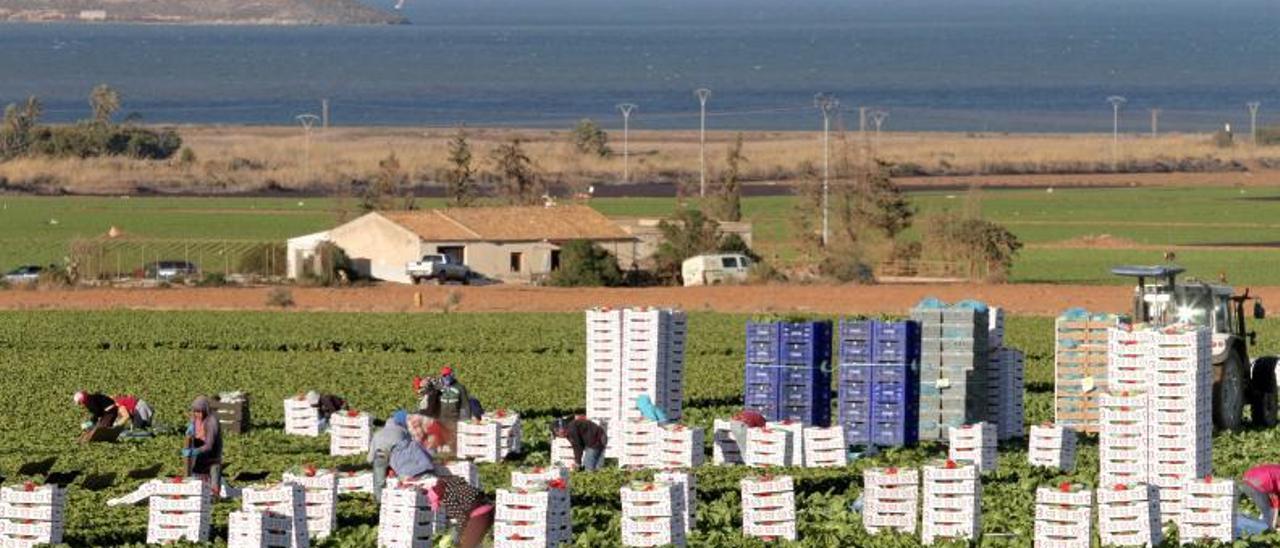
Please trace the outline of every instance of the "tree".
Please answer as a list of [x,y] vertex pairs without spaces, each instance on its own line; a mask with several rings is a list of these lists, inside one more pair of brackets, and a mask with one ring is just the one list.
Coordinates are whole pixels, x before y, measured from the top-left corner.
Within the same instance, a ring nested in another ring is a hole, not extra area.
[[399,160],[395,153],[391,152],[387,157],[379,161],[378,171],[362,197],[361,208],[366,211],[397,209],[396,198],[402,199],[399,209],[411,210],[415,208],[414,197],[409,186],[409,177],[403,170]]
[[1022,244],[1018,238],[1006,228],[994,222],[978,218],[966,218],[947,211],[930,218],[926,228],[926,246],[942,259],[967,263],[970,279],[985,278],[989,281],[1005,281],[1013,265],[1013,261]]
[[499,191],[508,203],[519,205],[535,205],[539,203],[542,196],[541,180],[533,166],[532,161],[522,149],[520,140],[516,138],[509,143],[500,145],[492,151],[491,155],[499,181]]
[[93,88],[90,97],[90,103],[93,114],[93,122],[100,126],[109,126],[111,122],[111,118],[119,109],[121,105],[121,98],[118,92],[106,84],[101,84]]
[[34,139],[33,132],[42,113],[42,105],[36,96],[30,96],[21,108],[16,104],[10,104],[5,108],[2,127],[0,127],[0,161],[22,155],[27,153]]
[[674,284],[679,282],[684,261],[693,256],[709,253],[741,253],[757,261],[761,258],[736,234],[725,235],[721,230],[717,221],[707,216],[700,209],[679,209],[672,217],[659,223],[659,229],[663,237],[653,256],[655,276],[663,283]]
[[748,161],[743,153],[743,136],[740,132],[736,138],[734,144],[729,147],[726,157],[726,168],[721,174],[715,197],[712,205],[715,217],[719,220],[733,222],[741,221],[742,216],[741,207],[741,187],[742,165]]
[[616,257],[599,245],[587,240],[573,240],[562,246],[560,252],[560,268],[551,273],[550,285],[563,287],[616,286],[622,283],[623,277]]
[[474,182],[473,154],[465,130],[460,126],[456,134],[450,141],[448,147],[448,161],[451,166],[446,173],[447,196],[452,205],[463,207],[471,205],[474,201],[477,193]]
[[812,162],[806,161],[799,164],[795,189],[796,197],[792,219],[792,223],[798,236],[800,248],[807,257],[808,262],[815,263],[820,260],[822,254],[822,188],[820,175],[817,168]]
[[592,154],[602,157],[607,157],[613,153],[608,145],[608,135],[599,125],[589,118],[584,118],[576,125],[571,134],[572,143],[578,152],[584,154]]
[[892,240],[912,225],[915,213],[915,209],[900,188],[892,182],[890,175],[892,164],[876,159],[869,169],[862,173],[863,187],[857,213],[862,224],[877,231],[888,240]]

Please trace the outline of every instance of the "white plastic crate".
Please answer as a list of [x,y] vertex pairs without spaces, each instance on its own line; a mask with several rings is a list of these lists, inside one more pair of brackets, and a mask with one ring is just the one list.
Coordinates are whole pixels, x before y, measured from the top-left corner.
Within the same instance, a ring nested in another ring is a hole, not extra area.
[[732,434],[732,421],[717,419],[713,423],[713,464],[718,466],[725,465],[744,464],[743,454],[744,452]]
[[795,514],[794,481],[788,476],[770,477],[745,477],[740,481],[743,516],[743,535],[768,539],[776,539],[797,540]]
[[373,418],[370,414],[351,411],[335,413],[329,417],[330,456],[364,455],[368,453],[373,429]]
[[635,482],[621,488],[621,527],[625,546],[659,546],[669,544],[683,545],[688,526],[684,522],[686,514],[683,489],[678,484],[656,481],[652,482]]
[[459,422],[456,429],[457,441],[456,456],[461,459],[468,459],[478,462],[498,462],[502,460],[501,427],[499,423],[485,418]]
[[503,409],[499,409],[486,415],[486,417],[500,424],[499,449],[504,458],[523,451],[523,426],[519,413]]
[[983,472],[995,470],[998,453],[998,433],[997,428],[994,424],[987,422],[967,425],[958,428],[954,427],[950,428],[948,434],[949,442],[948,451],[949,459],[958,463],[963,462],[975,464]]
[[291,518],[274,512],[254,511],[232,511],[228,519],[228,533],[227,544],[228,548],[273,548],[285,546],[290,546],[293,533]]
[[1238,513],[1236,501],[1237,492],[1235,483],[1232,479],[1208,477],[1189,481],[1185,484],[1181,503],[1181,513],[1177,521],[1181,541],[1187,543],[1206,540],[1229,543],[1235,540],[1234,527]]
[[618,451],[618,465],[623,468],[657,468],[661,459],[661,452],[664,441],[665,430],[654,422],[642,419],[626,419],[619,424],[620,438],[610,438],[610,445],[617,443],[620,447]]
[[1036,466],[1054,468],[1064,471],[1070,471],[1074,469],[1076,452],[1077,436],[1074,431],[1057,425],[1047,424],[1031,426],[1028,442],[1028,460],[1031,465]]
[[1104,485],[1097,489],[1098,521],[1099,536],[1103,545],[1132,546],[1157,546],[1162,542],[1163,534],[1160,518],[1158,493],[1155,487],[1145,483]]
[[427,495],[421,488],[406,486],[397,486],[384,489],[380,503],[377,542],[378,548],[431,548],[433,535],[438,519],[431,511]]
[[495,545],[508,546],[530,546],[551,547],[572,541],[572,528],[570,518],[571,506],[567,487],[548,486],[544,489],[499,489],[496,494],[494,535]]
[[884,469],[866,469],[863,474],[864,485],[862,518],[864,527],[871,534],[890,529],[909,534],[915,534],[918,525],[920,475],[919,470],[911,469],[886,468]]
[[283,475],[283,481],[295,483],[303,487],[305,494],[305,501],[307,508],[307,527],[309,537],[312,541],[325,538],[332,533],[336,526],[337,476],[332,470],[309,470],[300,475],[287,472]]
[[658,447],[653,466],[657,468],[694,468],[702,465],[705,460],[705,437],[703,428],[691,427],[680,425],[669,425],[660,428],[661,441]]
[[794,462],[793,444],[791,440],[792,433],[790,431],[765,427],[747,429],[747,447],[743,455],[743,460],[747,465],[759,467],[771,466],[776,467],[793,466]]
[[556,480],[564,481],[565,485],[570,485],[570,477],[569,468],[561,466],[550,466],[546,467],[536,467],[511,471],[511,484],[514,489],[527,489],[539,486],[544,486],[549,482]]
[[285,426],[284,430],[286,434],[311,437],[317,437],[321,434],[319,409],[310,405],[303,397],[299,396],[283,400]]
[[21,486],[0,488],[0,546],[32,546],[40,544],[61,544],[64,531],[65,489],[53,484],[40,486],[28,483]]
[[288,534],[288,548],[304,548],[310,545],[310,536],[304,488],[296,483],[287,482],[272,486],[246,487],[241,491],[242,511],[250,513],[271,512],[283,517],[289,521]]
[[845,442],[844,429],[838,426],[824,428],[818,427],[808,427],[803,430],[803,467],[842,467],[847,465],[847,447]]
[[147,544],[161,544],[178,540],[185,540],[193,542],[207,542],[209,538],[212,503],[211,492],[201,480],[188,478],[177,481],[153,481],[149,499],[149,516],[147,534]]
[[925,544],[933,544],[936,540],[946,538],[975,540],[981,529],[980,471],[976,466],[949,461],[925,466],[923,470],[922,539]]
[[789,439],[791,444],[791,460],[788,466],[803,466],[804,450],[804,432],[807,428],[802,422],[787,420],[788,421],[770,422],[766,422],[766,428],[786,431],[790,433]]
[[1037,546],[1057,546],[1063,548],[1087,548],[1091,547],[1093,515],[1093,492],[1078,485],[1065,484],[1056,488],[1038,488],[1036,495],[1035,524],[1034,538]]
[[677,485],[684,509],[683,524],[686,537],[696,526],[696,477],[690,472],[684,471],[670,470],[655,473],[653,481],[671,483]]
[[551,440],[551,453],[550,460],[551,464],[567,468],[571,468],[575,466],[574,455],[572,445],[568,440],[564,438],[557,437]]
[[351,471],[341,473],[338,478],[338,490],[339,494],[350,493],[372,493],[373,489],[373,476],[372,472],[360,472]]

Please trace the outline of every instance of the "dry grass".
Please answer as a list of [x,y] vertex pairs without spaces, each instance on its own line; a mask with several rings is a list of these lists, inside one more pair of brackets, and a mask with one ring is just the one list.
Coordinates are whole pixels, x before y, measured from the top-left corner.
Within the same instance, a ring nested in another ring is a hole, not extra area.
[[[379,161],[394,152],[417,181],[433,181],[446,164],[448,142],[455,130],[447,128],[335,128],[312,132],[309,165],[306,140],[298,127],[183,127],[179,131],[198,159],[189,166],[176,161],[144,162],[116,159],[21,159],[0,164],[0,177],[13,185],[91,193],[126,193],[143,187],[155,190],[219,193],[259,190],[273,186],[300,189],[330,189],[372,177]],[[872,144],[878,156],[898,164],[912,164],[929,173],[990,173],[1010,170],[1072,172],[1105,169],[1111,158],[1110,135],[1010,135],[935,133],[886,133]],[[577,154],[568,141],[568,131],[471,129],[469,133],[481,171],[489,169],[488,152],[497,144],[518,137],[527,143],[527,151],[540,170],[555,182],[576,183],[620,180],[623,164],[620,152],[605,158]],[[689,131],[635,131],[630,138],[632,180],[696,180],[698,172],[698,135]],[[1280,150],[1258,149],[1245,145],[1224,149],[1214,146],[1206,134],[1169,134],[1155,139],[1131,135],[1120,140],[1120,161],[1151,162],[1160,159],[1205,159],[1250,164],[1261,158],[1280,162]],[[745,133],[748,177],[759,181],[791,178],[803,162],[821,164],[821,135],[815,132],[749,132]],[[713,172],[719,167],[735,132],[713,132],[708,135],[708,166]],[[611,132],[615,153],[621,149],[619,132]]]

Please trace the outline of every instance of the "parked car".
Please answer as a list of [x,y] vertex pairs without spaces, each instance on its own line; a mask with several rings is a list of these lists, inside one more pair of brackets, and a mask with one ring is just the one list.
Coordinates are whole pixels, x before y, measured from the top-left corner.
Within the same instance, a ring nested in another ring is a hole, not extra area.
[[429,254],[423,256],[420,261],[408,263],[406,267],[406,272],[416,285],[430,281],[438,283],[444,283],[450,281],[458,281],[465,285],[470,283],[471,271],[466,265],[453,262],[446,254]]
[[144,277],[149,279],[170,280],[176,278],[190,278],[198,275],[199,270],[195,264],[187,261],[159,261],[145,265],[143,273]]
[[17,284],[34,283],[38,281],[40,274],[45,271],[45,267],[34,265],[23,265],[9,272],[4,275],[4,281],[10,284]]
[[738,283],[746,281],[752,262],[750,258],[741,254],[708,254],[691,257],[682,263],[682,277],[684,286],[718,285],[724,283]]

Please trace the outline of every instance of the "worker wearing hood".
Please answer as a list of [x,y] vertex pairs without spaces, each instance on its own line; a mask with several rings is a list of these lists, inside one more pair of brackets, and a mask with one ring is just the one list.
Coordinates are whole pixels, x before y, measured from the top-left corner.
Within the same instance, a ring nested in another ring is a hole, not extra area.
[[385,486],[392,452],[398,444],[411,440],[407,422],[407,413],[402,410],[398,410],[390,415],[384,426],[375,433],[371,441],[368,461],[373,467],[373,494],[375,502],[380,503],[382,490]]
[[223,442],[217,415],[211,412],[209,399],[201,395],[195,399],[191,406],[191,420],[187,429],[187,435],[191,440],[190,445],[182,450],[182,456],[192,460],[191,476],[206,480],[211,486],[215,496],[219,495],[221,486],[222,446]]

